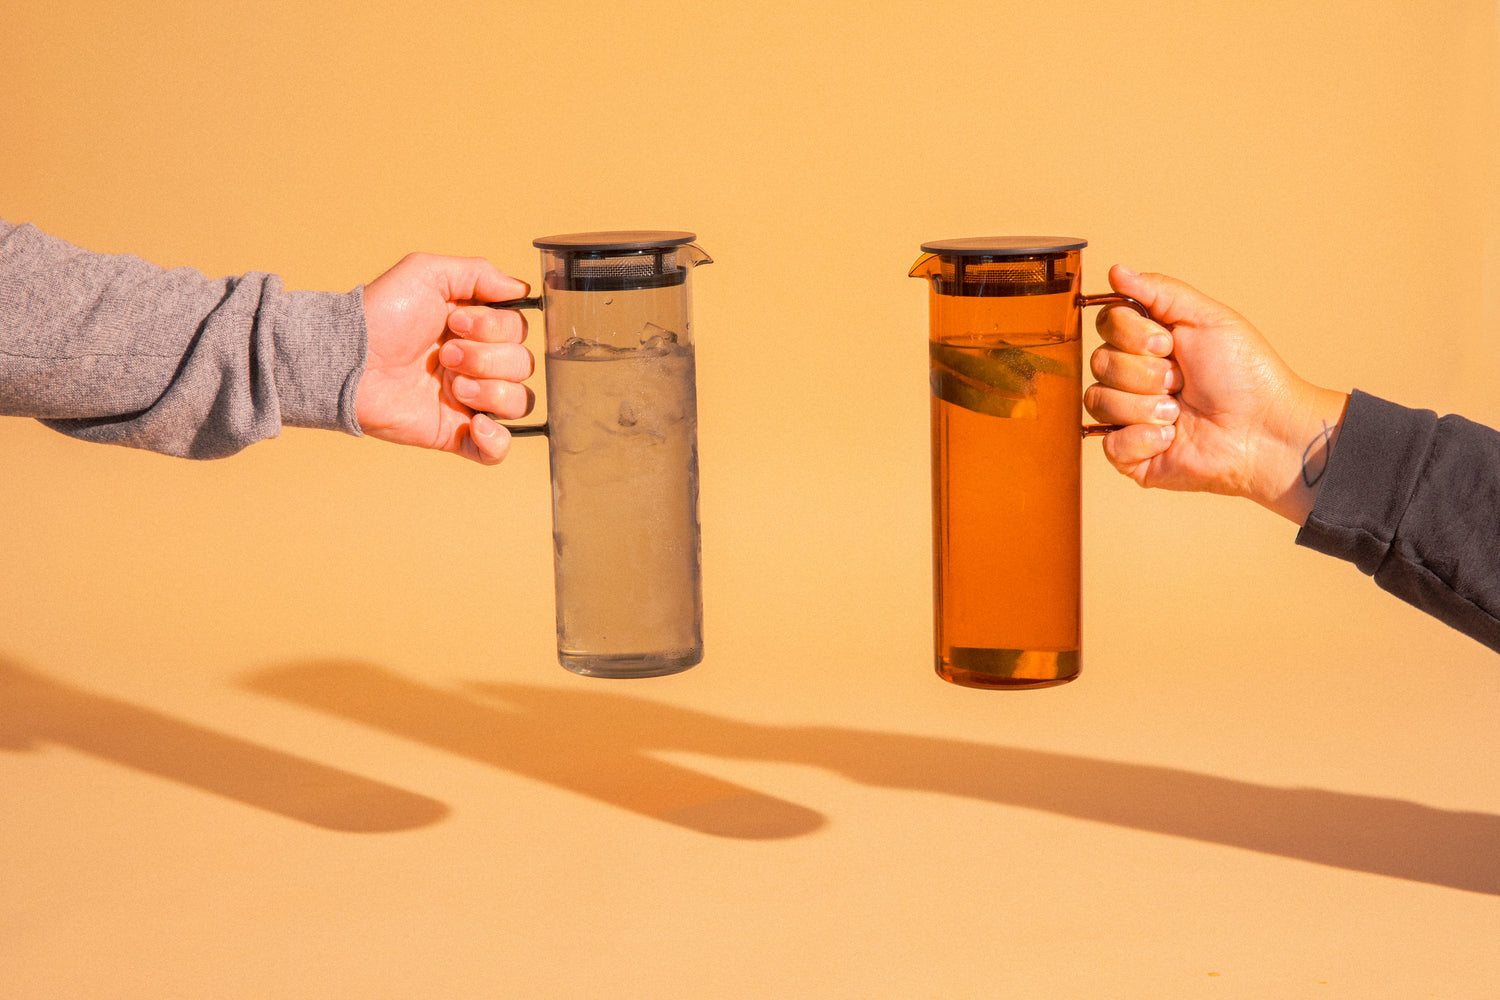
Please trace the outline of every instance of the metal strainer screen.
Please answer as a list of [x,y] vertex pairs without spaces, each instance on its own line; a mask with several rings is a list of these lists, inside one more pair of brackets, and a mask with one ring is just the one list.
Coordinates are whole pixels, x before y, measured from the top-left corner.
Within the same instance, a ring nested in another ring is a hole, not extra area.
[[1072,292],[1078,275],[1076,250],[1087,242],[1065,238],[997,237],[937,241],[923,245],[923,250],[937,258],[937,267],[927,271],[937,292],[943,295],[973,297],[1029,296]]
[[547,275],[548,288],[573,291],[624,290],[635,288],[657,288],[681,284],[687,272],[678,266],[676,248],[631,253],[625,256],[581,253],[557,253]]
[[1014,296],[1046,294],[1070,291],[1072,277],[1063,266],[1067,263],[1064,255],[1022,259],[997,259],[982,257],[942,257],[941,274],[935,277],[942,294],[966,296]]
[[683,284],[690,268],[679,257],[679,248],[694,238],[692,233],[669,231],[623,231],[573,234],[535,240],[533,244],[544,250],[545,283],[549,289],[569,291],[614,291],[675,286]]

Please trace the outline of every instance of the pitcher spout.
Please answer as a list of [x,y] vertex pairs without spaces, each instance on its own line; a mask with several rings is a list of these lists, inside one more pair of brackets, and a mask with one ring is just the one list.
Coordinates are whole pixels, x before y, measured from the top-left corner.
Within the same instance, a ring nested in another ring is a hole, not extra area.
[[940,272],[939,255],[929,252],[921,255],[908,272],[908,277],[932,278]]
[[678,265],[685,269],[692,268],[705,264],[714,263],[710,255],[695,243],[689,243],[676,247],[676,257]]

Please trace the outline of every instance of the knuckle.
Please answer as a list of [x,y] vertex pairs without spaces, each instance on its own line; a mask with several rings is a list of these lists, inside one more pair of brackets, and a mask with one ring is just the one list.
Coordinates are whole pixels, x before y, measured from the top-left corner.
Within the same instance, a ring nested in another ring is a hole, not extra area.
[[489,386],[487,392],[489,408],[498,414],[508,419],[515,417],[510,400],[503,384],[494,384]]
[[531,394],[524,386],[508,383],[500,383],[493,389],[494,409],[508,419],[516,419],[526,416],[531,410]]
[[1117,471],[1124,471],[1124,467],[1127,463],[1119,442],[1120,434],[1119,431],[1104,436],[1102,446],[1106,458]]
[[486,342],[497,342],[505,340],[509,324],[505,313],[485,308],[484,314],[478,317],[477,330]]
[[514,369],[514,360],[506,349],[504,345],[497,345],[492,349],[485,352],[483,364],[484,375],[489,378],[504,378],[510,375]]
[[484,357],[482,376],[488,379],[501,379],[508,373],[509,367],[502,356],[496,353],[487,353]]
[[1113,371],[1115,364],[1114,352],[1107,347],[1100,347],[1093,352],[1090,361],[1091,373],[1102,383],[1107,383],[1109,374]]
[[508,353],[511,359],[511,372],[517,378],[523,379],[529,377],[533,373],[534,359],[530,351],[526,348],[518,344],[509,345]]
[[1101,336],[1110,343],[1119,345],[1130,336],[1135,322],[1141,318],[1135,310],[1126,306],[1112,305],[1101,309],[1095,318],[1096,327]]

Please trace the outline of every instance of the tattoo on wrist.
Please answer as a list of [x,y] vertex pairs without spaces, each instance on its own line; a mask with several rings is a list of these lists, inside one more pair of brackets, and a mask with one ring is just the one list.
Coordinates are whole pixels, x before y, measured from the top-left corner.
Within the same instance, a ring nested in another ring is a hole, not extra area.
[[1307,489],[1312,489],[1320,482],[1326,471],[1330,454],[1337,436],[1338,428],[1322,421],[1322,431],[1309,442],[1302,456],[1302,479]]

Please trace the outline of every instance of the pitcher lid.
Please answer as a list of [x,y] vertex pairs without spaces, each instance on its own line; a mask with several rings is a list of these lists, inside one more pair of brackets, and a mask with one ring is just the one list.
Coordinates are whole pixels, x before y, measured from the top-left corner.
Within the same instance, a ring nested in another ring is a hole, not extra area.
[[1071,237],[1024,236],[975,237],[939,240],[922,243],[921,248],[923,252],[952,256],[971,256],[1006,257],[1069,252],[1087,247],[1087,240]]
[[646,251],[683,245],[694,242],[696,234],[683,231],[627,230],[562,234],[538,238],[533,241],[534,247],[545,250],[595,252],[624,251]]

